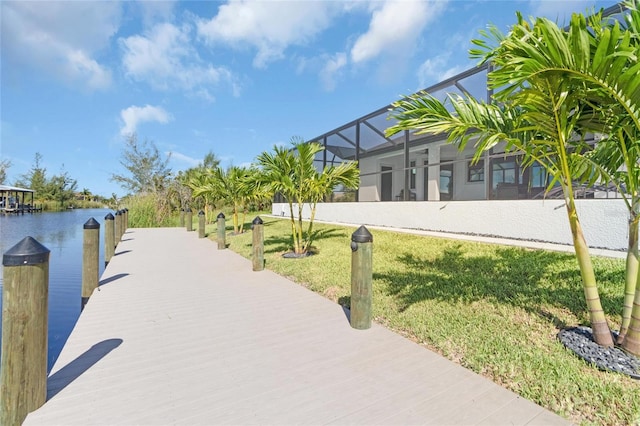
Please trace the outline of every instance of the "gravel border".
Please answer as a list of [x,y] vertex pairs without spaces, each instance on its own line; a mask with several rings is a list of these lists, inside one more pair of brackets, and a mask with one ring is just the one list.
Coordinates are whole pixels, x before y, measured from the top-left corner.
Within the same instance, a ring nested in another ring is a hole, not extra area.
[[629,376],[635,379],[640,379],[640,359],[616,347],[608,348],[599,345],[593,340],[591,328],[583,326],[578,327],[562,329],[558,334],[558,338],[565,347],[573,352],[588,363],[595,365],[599,370],[618,372]]

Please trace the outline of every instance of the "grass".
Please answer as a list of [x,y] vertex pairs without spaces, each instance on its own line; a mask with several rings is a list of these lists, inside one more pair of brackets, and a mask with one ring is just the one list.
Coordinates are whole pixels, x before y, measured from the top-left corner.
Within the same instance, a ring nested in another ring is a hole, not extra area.
[[[640,398],[638,382],[624,375],[599,371],[567,351],[555,337],[560,328],[589,323],[577,263],[573,255],[539,250],[533,250],[373,230],[373,313],[376,321],[576,423],[620,425],[637,423],[640,418]],[[266,267],[339,303],[349,307],[351,261],[350,238],[355,228],[315,224],[318,234],[313,245],[318,254],[302,259],[285,259],[280,256],[291,248],[290,225],[287,220],[264,217]],[[624,261],[616,259],[593,258],[603,305],[613,327],[617,327],[623,297]],[[251,256],[251,231],[227,238],[229,248],[248,258]],[[215,224],[207,227],[209,238],[216,240]]]

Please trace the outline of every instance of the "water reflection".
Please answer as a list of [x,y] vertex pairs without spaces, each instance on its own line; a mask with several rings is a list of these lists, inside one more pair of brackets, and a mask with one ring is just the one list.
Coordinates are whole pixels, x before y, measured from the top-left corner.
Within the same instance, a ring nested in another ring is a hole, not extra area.
[[[100,244],[99,275],[102,275],[104,267],[104,216],[112,211],[104,209],[77,209],[60,212],[48,212],[20,215],[0,215],[0,253],[4,253],[27,236],[31,236],[51,251],[49,263],[49,320],[48,327],[49,343],[48,365],[50,370],[75,324],[80,313],[81,299],[83,224],[92,217],[100,223]],[[0,261],[0,291],[2,287],[2,267]],[[3,303],[0,297],[0,309]]]

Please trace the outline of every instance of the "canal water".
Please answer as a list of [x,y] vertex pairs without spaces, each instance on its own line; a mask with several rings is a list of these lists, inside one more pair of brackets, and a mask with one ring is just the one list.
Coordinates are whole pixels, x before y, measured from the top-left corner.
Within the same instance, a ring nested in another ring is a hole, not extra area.
[[[75,209],[59,212],[48,212],[20,215],[0,215],[0,253],[4,253],[25,237],[30,236],[50,250],[49,269],[49,307],[48,330],[48,366],[50,370],[61,351],[80,314],[81,308],[81,295],[83,236],[83,226],[91,217],[100,223],[100,244],[99,275],[101,276],[104,269],[104,217],[112,210],[102,209]],[[3,273],[0,273],[0,290],[2,287]],[[0,309],[2,304],[0,297]]]

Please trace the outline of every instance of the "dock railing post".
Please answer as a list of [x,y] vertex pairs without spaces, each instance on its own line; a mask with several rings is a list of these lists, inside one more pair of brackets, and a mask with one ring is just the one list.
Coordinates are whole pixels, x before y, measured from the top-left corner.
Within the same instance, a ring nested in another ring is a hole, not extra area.
[[112,213],[108,213],[104,218],[105,222],[105,266],[108,264],[115,253],[115,246],[114,239],[115,241],[114,221],[114,217]]
[[84,231],[83,238],[83,258],[82,281],[82,307],[84,307],[94,290],[98,287],[99,273],[99,232],[100,224],[94,218],[90,218],[83,226]]
[[351,297],[350,324],[352,328],[362,330],[371,328],[372,291],[372,250],[373,236],[365,226],[361,226],[352,235],[352,240],[351,244],[352,254]]
[[117,210],[115,214],[115,224],[114,233],[115,243],[114,247],[117,246],[120,241],[121,237],[121,230],[122,214],[121,210]]
[[123,238],[125,232],[126,224],[126,213],[124,209],[122,209],[120,210],[121,214],[121,217],[119,233],[119,240],[121,241]]
[[189,231],[193,231],[193,216],[191,208],[187,208],[186,211],[186,229],[189,233]]
[[181,208],[180,213],[179,222],[179,226],[181,227],[185,227],[185,213],[184,208]]
[[200,238],[204,238],[205,236],[205,214],[203,210],[200,210],[198,214],[199,223],[198,230],[198,237]]
[[217,239],[218,249],[226,249],[226,226],[225,215],[221,212],[217,217]]
[[129,212],[128,208],[125,208],[124,210],[125,216],[124,214],[125,221],[124,219],[123,235],[125,232],[129,227]]
[[258,215],[252,222],[252,229],[253,267],[253,271],[262,271],[264,268],[264,243],[263,245],[264,236],[263,227],[264,229],[263,221]]
[[50,251],[31,237],[26,237],[3,254],[2,329],[2,346],[0,372],[0,424],[7,426],[20,426],[28,413],[42,406],[46,400],[48,312],[49,259]]

